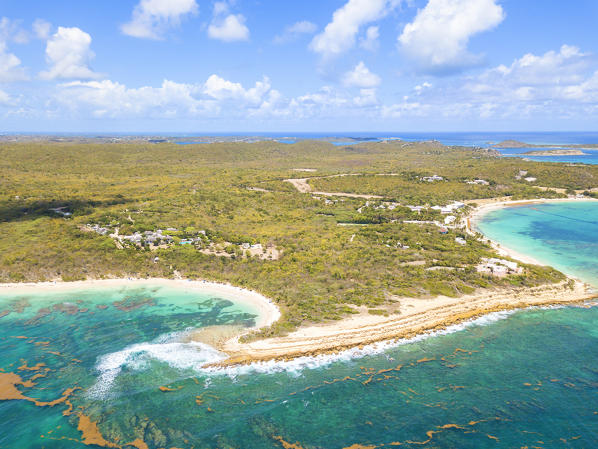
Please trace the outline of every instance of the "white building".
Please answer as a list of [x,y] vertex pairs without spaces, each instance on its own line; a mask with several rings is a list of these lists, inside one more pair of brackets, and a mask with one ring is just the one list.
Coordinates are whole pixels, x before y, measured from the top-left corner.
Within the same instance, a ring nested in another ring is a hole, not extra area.
[[433,176],[426,177],[422,177],[421,179],[422,181],[431,182],[442,181],[445,179],[442,177],[437,175],[433,175]]

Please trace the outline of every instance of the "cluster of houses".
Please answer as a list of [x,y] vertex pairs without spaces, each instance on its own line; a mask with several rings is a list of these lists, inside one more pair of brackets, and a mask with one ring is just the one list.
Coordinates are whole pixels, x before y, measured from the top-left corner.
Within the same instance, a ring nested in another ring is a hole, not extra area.
[[92,231],[101,235],[107,235],[110,233],[110,229],[101,226],[97,224],[90,225],[92,224],[88,224],[87,226],[88,230]]
[[126,246],[132,246],[154,250],[167,248],[173,245],[190,246],[205,254],[231,258],[235,255],[255,257],[262,259],[275,260],[283,254],[273,246],[264,247],[261,243],[253,244],[247,242],[239,245],[228,242],[222,242],[218,243],[212,242],[204,230],[194,232],[192,236],[181,238],[172,235],[180,232],[175,228],[167,228],[166,231],[162,230],[138,232],[128,235],[119,235],[119,228],[112,229],[95,224],[87,224],[82,230],[105,236],[107,235],[114,239],[117,247],[122,249]]
[[174,238],[167,234],[163,234],[164,230],[159,230],[155,231],[146,231],[142,233],[137,232],[131,235],[119,236],[121,241],[127,241],[133,244],[140,246],[157,246],[165,244],[166,245],[174,243]]
[[478,272],[482,273],[486,273],[495,276],[502,277],[506,276],[510,274],[519,274],[523,273],[523,268],[518,265],[518,263],[510,261],[504,259],[492,258],[484,258],[480,264],[476,267]]
[[[430,209],[438,211],[442,214],[449,214],[454,213],[460,209],[465,207],[465,203],[455,201],[445,206],[434,206],[430,207]],[[364,208],[373,207],[378,210],[393,210],[402,205],[395,202],[383,202],[379,204],[374,206],[374,203],[367,201],[364,205],[357,210],[358,213],[362,213]],[[406,207],[413,212],[420,212],[424,210],[428,209],[428,206],[419,206],[407,205],[403,207]]]
[[362,212],[364,208],[368,208],[373,206],[375,210],[393,210],[400,206],[400,204],[395,202],[383,202],[379,204],[374,206],[375,203],[369,201],[365,201],[367,202],[363,206],[358,209],[357,210],[358,213],[362,213]]

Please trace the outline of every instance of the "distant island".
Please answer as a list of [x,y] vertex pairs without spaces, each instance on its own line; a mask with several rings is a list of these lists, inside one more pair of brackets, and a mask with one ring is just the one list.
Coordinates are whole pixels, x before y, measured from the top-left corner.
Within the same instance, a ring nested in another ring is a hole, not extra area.
[[554,150],[543,150],[531,151],[524,153],[524,155],[531,156],[582,156],[588,154],[579,149],[556,149]]
[[493,148],[506,148],[510,149],[515,148],[537,148],[537,146],[535,145],[515,140],[505,140],[498,143],[492,145]]
[[541,149],[543,148],[555,150],[546,151],[551,154],[532,154],[535,156],[577,155],[585,155],[585,153],[579,153],[575,154],[567,152],[559,154],[560,151],[581,150],[598,150],[598,144],[532,144],[510,139],[491,145],[491,148],[515,149],[528,148],[536,148]]

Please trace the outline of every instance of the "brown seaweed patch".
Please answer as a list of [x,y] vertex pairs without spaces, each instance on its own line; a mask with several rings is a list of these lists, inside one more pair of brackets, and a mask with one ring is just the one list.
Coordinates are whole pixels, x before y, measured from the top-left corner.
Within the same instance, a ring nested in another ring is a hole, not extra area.
[[417,360],[417,361],[418,364],[430,362],[437,360],[434,358],[424,358]]
[[132,446],[138,449],[149,449],[149,447],[142,439],[138,438],[138,439],[126,444],[126,446]]
[[376,449],[377,447],[378,446],[370,445],[364,445],[358,444],[354,444],[350,446],[349,446],[343,449]]
[[25,371],[38,371],[47,366],[46,365],[46,364],[42,362],[38,363],[35,365],[31,367],[27,366],[27,362],[24,362],[24,364],[22,366],[18,367],[18,370]]
[[39,402],[35,401],[35,404],[39,406],[47,406],[52,407],[59,404],[66,403],[70,396],[76,391],[82,389],[79,387],[73,387],[65,390],[60,398],[50,402]]
[[101,305],[96,305],[96,308],[100,310],[104,310],[108,308],[108,305],[107,305],[99,304]]
[[286,441],[280,436],[275,435],[271,438],[277,441],[282,445],[284,449],[304,449],[298,442],[294,443],[290,443]]
[[32,401],[32,399],[25,396],[18,390],[17,385],[23,385],[24,383],[22,378],[18,375],[14,373],[0,373],[0,400],[25,400]]
[[131,297],[127,297],[120,301],[113,302],[113,306],[119,310],[126,312],[132,311],[141,308],[145,306],[153,306],[156,304],[154,299],[149,297],[136,299]]
[[499,441],[499,438],[496,437],[492,435],[489,434],[485,435],[490,439],[497,441]]
[[[199,405],[203,405],[205,401],[204,397],[208,397],[214,399],[214,400],[218,400],[220,399],[218,396],[205,392],[200,395],[196,396],[196,404]],[[245,404],[245,402],[241,400],[242,403]]]
[[77,429],[82,433],[82,443],[88,445],[94,445],[102,447],[115,448],[121,448],[114,443],[107,441],[100,432],[96,422],[91,421],[89,417],[83,414],[79,414],[79,421]]
[[5,311],[0,311],[0,318],[1,318],[10,314],[12,312],[9,310],[3,310]]
[[32,388],[35,384],[31,380],[25,381],[16,373],[0,373],[0,400],[22,400],[34,403],[37,407],[53,407],[59,404],[66,403],[71,395],[81,388],[77,387],[69,388],[63,392],[61,397],[53,401],[47,402],[38,401],[37,399],[26,396],[17,388],[18,384],[26,388]]

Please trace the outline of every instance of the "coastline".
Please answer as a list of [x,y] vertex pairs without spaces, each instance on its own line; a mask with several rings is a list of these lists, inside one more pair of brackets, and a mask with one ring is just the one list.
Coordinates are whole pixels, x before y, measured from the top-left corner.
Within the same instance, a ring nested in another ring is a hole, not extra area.
[[[477,223],[488,213],[505,208],[521,206],[533,204],[572,202],[594,202],[598,203],[598,199],[588,198],[568,198],[546,199],[518,200],[510,200],[501,198],[499,199],[489,199],[468,201],[467,203],[475,203],[479,205],[465,218],[466,230],[469,235],[473,235],[477,232],[481,233],[477,228]],[[484,235],[484,239],[502,256],[506,256],[524,263],[543,266],[547,266],[547,264],[534,258],[534,257],[519,252],[500,243],[496,242]],[[578,281],[580,280],[567,274],[568,277]]]
[[[596,294],[589,285],[567,274],[567,279],[561,283],[529,288],[518,288],[483,291],[457,298],[439,297],[429,299],[399,298],[401,306],[399,316],[383,317],[370,315],[363,309],[359,315],[343,319],[337,322],[302,327],[286,336],[260,340],[248,343],[240,343],[238,338],[230,339],[218,348],[229,355],[229,359],[214,365],[218,367],[272,360],[287,360],[299,357],[338,352],[379,342],[407,339],[437,331],[493,313],[543,306],[554,306],[570,304],[580,304],[596,298]],[[561,202],[598,201],[594,199],[576,198],[523,200],[516,201],[506,198],[472,201],[480,204],[465,218],[468,233],[475,234],[470,228],[488,212],[506,207],[551,202]],[[527,264],[546,265],[532,257],[502,246],[485,237],[490,244],[501,254]],[[573,282],[573,287],[569,289],[568,282]]]
[[225,360],[208,366],[216,368],[275,360],[286,361],[296,358],[338,353],[355,348],[359,348],[376,343],[410,339],[442,330],[497,312],[510,311],[542,306],[553,306],[571,304],[581,304],[596,297],[585,284],[576,281],[571,290],[568,286],[568,280],[557,284],[530,288],[519,288],[487,291],[458,298],[438,297],[430,299],[404,298],[400,300],[401,304],[400,314],[387,317],[373,316],[364,311],[360,314],[337,322],[300,328],[286,336],[260,340],[248,343],[239,343],[238,339],[229,340],[217,348],[230,356]]
[[80,290],[97,287],[112,288],[132,287],[145,285],[174,287],[201,291],[203,293],[214,293],[238,303],[248,304],[259,312],[255,326],[247,330],[251,331],[270,326],[280,318],[281,314],[279,309],[272,300],[256,292],[229,284],[198,280],[190,280],[155,278],[129,278],[127,279],[94,279],[70,282],[58,281],[53,281],[34,283],[0,283],[0,294],[13,293],[19,294],[46,289],[53,292],[59,292],[63,290]]
[[[305,325],[285,336],[263,339],[242,344],[239,339],[248,332],[274,324],[281,316],[279,308],[268,298],[256,292],[228,284],[203,281],[160,279],[115,279],[66,282],[18,283],[0,284],[0,294],[8,292],[24,292],[46,288],[56,292],[65,289],[84,289],[98,287],[129,287],[143,284],[172,286],[220,294],[236,302],[249,304],[260,312],[255,326],[214,345],[216,349],[228,355],[227,359],[205,367],[222,367],[335,353],[376,343],[408,339],[438,331],[497,312],[525,309],[530,307],[578,304],[597,298],[596,293],[588,285],[568,275],[566,280],[559,283],[528,288],[522,287],[479,291],[474,294],[455,298],[448,297],[422,298],[397,298],[398,309],[388,316],[370,315],[366,308],[361,308],[358,314],[338,321],[321,324]],[[493,210],[520,205],[549,202],[598,201],[591,199],[543,199],[515,201],[504,198],[472,201],[479,205],[465,218],[468,232],[473,235],[476,222]],[[521,254],[487,239],[501,254],[528,264],[544,265],[532,257]]]

